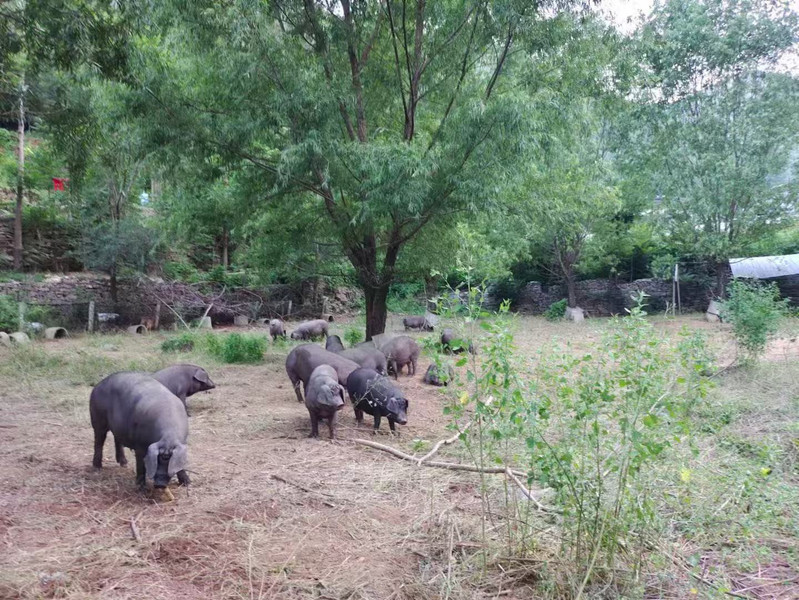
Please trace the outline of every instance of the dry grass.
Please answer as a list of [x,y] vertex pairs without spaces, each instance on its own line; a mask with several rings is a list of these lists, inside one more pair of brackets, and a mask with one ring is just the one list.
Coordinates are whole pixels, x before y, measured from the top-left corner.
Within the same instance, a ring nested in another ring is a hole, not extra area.
[[[523,515],[536,533],[526,561],[503,560],[503,515],[490,515],[488,565],[483,567],[480,539],[481,493],[478,475],[418,467],[347,441],[368,435],[368,428],[358,430],[351,410],[341,413],[338,442],[308,440],[308,411],[297,403],[282,366],[287,349],[270,349],[262,366],[221,365],[200,354],[164,355],[159,349],[163,335],[79,337],[35,346],[19,355],[0,348],[0,546],[0,598],[219,598],[436,599],[558,597],[558,580],[568,576],[568,565],[559,564],[556,519],[530,511]],[[754,396],[745,375],[733,373],[708,405],[702,422],[723,419],[724,397],[734,394],[734,421],[698,440],[699,456],[687,452],[677,458],[696,471],[741,467],[740,446],[723,445],[735,437],[780,449],[779,485],[754,503],[754,516],[736,531],[738,556],[724,549],[721,516],[745,511],[747,498],[734,496],[715,518],[712,514],[735,490],[724,490],[730,479],[722,477],[691,495],[692,507],[683,502],[686,493],[664,465],[662,490],[676,495],[663,504],[671,524],[669,550],[683,562],[698,554],[712,577],[755,598],[799,598],[799,583],[790,583],[797,574],[795,504],[782,500],[799,486],[797,431],[781,411],[795,399],[797,343],[785,338],[772,358],[794,370],[767,364],[755,379],[761,383],[776,377],[765,402]],[[107,443],[104,469],[91,468],[92,434],[87,411],[90,386],[111,371],[122,369],[155,369],[178,360],[204,364],[217,384],[217,390],[190,399],[191,489],[173,488],[176,501],[167,502],[137,493],[132,468],[120,468],[110,461],[111,443]],[[434,441],[449,435],[442,410],[447,393],[420,383],[428,362],[422,360],[415,378],[402,377],[399,383],[411,401],[410,423],[398,438],[381,435],[379,441],[421,456]],[[516,340],[520,352],[531,357],[555,337],[581,351],[589,349],[607,326],[604,320],[588,320],[583,327],[535,318],[518,319]],[[638,598],[716,597],[717,591],[694,580],[680,564],[655,551],[652,572],[640,576]],[[684,324],[710,332],[718,349],[730,353],[725,329],[688,317],[676,320],[654,319],[662,335],[672,335]],[[770,521],[760,537],[751,532],[769,497],[786,513]],[[504,494],[502,478],[489,478],[489,494]],[[441,454],[452,460],[463,459],[457,448],[446,448]],[[395,316],[388,327],[401,332],[400,320]],[[778,552],[778,544],[792,545],[791,552]],[[349,323],[334,327],[340,335]],[[134,519],[140,540],[131,532]]]

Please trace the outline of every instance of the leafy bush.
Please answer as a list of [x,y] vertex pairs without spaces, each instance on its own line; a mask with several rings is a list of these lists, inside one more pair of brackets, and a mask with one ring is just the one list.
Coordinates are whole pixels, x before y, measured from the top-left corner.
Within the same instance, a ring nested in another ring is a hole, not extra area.
[[550,321],[556,321],[560,320],[564,318],[567,306],[567,299],[562,299],[562,300],[552,303],[549,307],[544,313],[545,318]]
[[[709,389],[704,373],[709,356],[701,336],[687,338],[677,347],[656,334],[642,309],[643,295],[628,317],[613,319],[604,338],[590,354],[579,355],[570,350],[544,352],[529,382],[515,353],[508,303],[504,303],[497,318],[482,320],[481,354],[473,360],[461,359],[458,366],[468,365],[468,389],[460,390],[445,411],[451,418],[451,429],[461,430],[467,417],[476,425],[460,438],[477,464],[497,464],[527,471],[527,486],[535,482],[554,491],[553,501],[563,517],[558,520],[562,551],[575,576],[563,582],[567,588],[554,595],[561,597],[599,597],[591,586],[607,586],[606,571],[624,572],[630,561],[633,572],[657,526],[652,508],[654,486],[651,471],[656,461],[687,434],[690,409]],[[524,556],[536,542],[536,526],[524,527],[531,506],[512,495],[494,496],[483,486],[484,517],[496,511],[489,505],[499,502],[509,521],[519,524],[505,531],[504,552]],[[613,585],[636,584],[620,575]]]
[[411,314],[422,314],[425,308],[417,298],[424,290],[424,283],[396,283],[391,286],[387,300],[387,306],[389,311],[398,313]]
[[261,363],[267,346],[266,338],[262,336],[233,333],[225,336],[209,334],[207,338],[207,346],[209,351],[213,356],[226,363]]
[[188,352],[194,349],[195,345],[195,336],[190,333],[183,333],[175,337],[165,340],[161,345],[161,350],[164,352]]
[[361,330],[355,327],[348,327],[344,334],[344,340],[349,346],[353,346],[363,341],[364,341],[364,336]]
[[8,332],[17,331],[19,323],[18,304],[10,297],[6,295],[0,295],[0,330]]
[[163,274],[166,279],[178,281],[189,282],[193,281],[198,277],[198,272],[196,268],[188,262],[176,261],[168,261],[164,263],[162,268]]
[[734,336],[738,345],[745,352],[747,361],[756,361],[763,354],[768,340],[776,334],[781,320],[787,314],[787,299],[780,299],[780,294],[776,282],[768,285],[747,282],[743,280],[734,280],[728,287],[728,299],[722,303],[722,318],[732,324]]
[[26,310],[25,320],[28,322],[37,322],[48,326],[53,324],[57,319],[54,311],[51,307],[44,305],[29,305]]

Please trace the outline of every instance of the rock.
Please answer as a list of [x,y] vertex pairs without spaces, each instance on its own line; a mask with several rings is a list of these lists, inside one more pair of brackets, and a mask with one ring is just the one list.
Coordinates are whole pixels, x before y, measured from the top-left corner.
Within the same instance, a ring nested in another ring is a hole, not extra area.
[[707,309],[705,316],[708,322],[722,322],[721,313],[721,303],[715,300],[711,300]]
[[572,307],[566,307],[565,318],[568,320],[574,321],[576,323],[584,321],[584,310],[578,307],[570,308]]
[[213,327],[211,319],[212,318],[208,316],[204,316],[199,322],[198,327],[200,329],[212,329]]
[[8,334],[4,332],[0,332],[0,345],[7,347],[10,347],[12,343]]
[[249,323],[249,319],[247,316],[243,315],[236,315],[234,318],[234,325],[237,326],[247,326]]
[[30,339],[26,333],[22,332],[16,332],[9,335],[11,342],[18,344],[26,344],[30,343]]

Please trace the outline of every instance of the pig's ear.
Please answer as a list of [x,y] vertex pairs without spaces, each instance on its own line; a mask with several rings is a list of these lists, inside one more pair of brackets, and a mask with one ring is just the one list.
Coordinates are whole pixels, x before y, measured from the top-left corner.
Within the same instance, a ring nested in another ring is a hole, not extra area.
[[170,477],[175,475],[177,472],[185,469],[188,463],[187,448],[187,444],[178,444],[173,450],[168,466],[168,474]]
[[157,471],[159,448],[157,442],[150,445],[144,460],[146,475],[147,478],[152,479]]
[[214,387],[214,385],[207,373],[204,369],[197,369],[194,374],[193,378],[201,383],[209,386]]

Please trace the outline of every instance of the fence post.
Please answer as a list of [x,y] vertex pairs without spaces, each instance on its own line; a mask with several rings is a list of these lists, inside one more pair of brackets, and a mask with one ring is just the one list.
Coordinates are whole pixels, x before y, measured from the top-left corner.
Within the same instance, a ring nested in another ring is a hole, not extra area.
[[92,333],[94,328],[95,303],[93,300],[89,302],[88,320],[87,329],[89,333]]
[[160,325],[161,302],[162,301],[158,300],[155,311],[154,324],[154,330],[158,330]]
[[24,302],[18,302],[18,318],[19,322],[18,331],[25,331],[25,320],[26,306]]
[[292,305],[292,300],[289,300],[288,303],[287,311],[286,315],[289,316],[291,315]]

